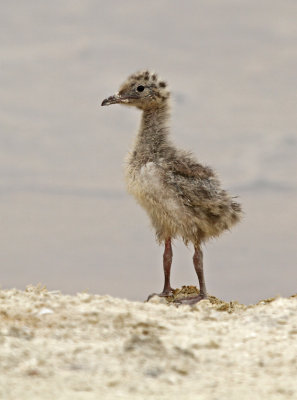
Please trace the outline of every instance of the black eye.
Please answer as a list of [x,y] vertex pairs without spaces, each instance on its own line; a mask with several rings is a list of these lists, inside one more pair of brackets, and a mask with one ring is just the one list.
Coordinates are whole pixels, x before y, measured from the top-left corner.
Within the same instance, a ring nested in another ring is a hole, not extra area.
[[137,91],[140,92],[142,92],[144,90],[144,86],[141,85],[137,87]]

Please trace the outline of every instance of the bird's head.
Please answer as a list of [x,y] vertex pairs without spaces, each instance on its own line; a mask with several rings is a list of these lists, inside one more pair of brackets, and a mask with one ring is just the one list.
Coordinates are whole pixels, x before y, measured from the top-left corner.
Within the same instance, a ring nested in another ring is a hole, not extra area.
[[143,110],[162,106],[164,104],[168,101],[170,94],[167,88],[167,83],[158,78],[157,74],[145,70],[136,73],[128,77],[128,78],[121,86],[119,90],[116,94],[104,99],[101,105],[104,106],[114,104],[122,104],[136,107]]

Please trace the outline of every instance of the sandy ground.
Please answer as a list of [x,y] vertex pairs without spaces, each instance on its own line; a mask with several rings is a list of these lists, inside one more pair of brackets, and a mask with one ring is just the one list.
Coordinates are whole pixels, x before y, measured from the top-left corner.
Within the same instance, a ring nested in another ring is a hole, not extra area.
[[297,297],[270,299],[249,307],[234,303],[203,301],[194,307],[163,304],[156,297],[149,303],[132,302],[107,296],[80,293],[75,296],[64,295],[57,291],[49,291],[40,287],[28,287],[25,292],[14,289],[0,291],[0,398],[5,400],[36,399],[186,399],[215,399],[219,400],[246,399],[294,399],[297,394]]

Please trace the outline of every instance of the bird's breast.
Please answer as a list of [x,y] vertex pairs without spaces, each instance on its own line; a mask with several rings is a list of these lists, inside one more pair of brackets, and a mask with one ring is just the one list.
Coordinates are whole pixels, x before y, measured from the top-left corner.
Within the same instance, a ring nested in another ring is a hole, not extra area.
[[163,191],[163,187],[160,167],[156,163],[152,162],[148,162],[138,167],[131,165],[129,165],[127,169],[127,175],[126,173],[128,188],[129,192],[133,195],[139,200],[143,199],[146,200],[150,197],[155,197]]
[[151,207],[155,213],[157,209],[172,213],[176,211],[179,207],[178,200],[169,188],[167,188],[164,182],[164,169],[160,163],[148,162],[138,167],[128,166],[126,176],[128,190],[137,200],[142,206],[150,211]]

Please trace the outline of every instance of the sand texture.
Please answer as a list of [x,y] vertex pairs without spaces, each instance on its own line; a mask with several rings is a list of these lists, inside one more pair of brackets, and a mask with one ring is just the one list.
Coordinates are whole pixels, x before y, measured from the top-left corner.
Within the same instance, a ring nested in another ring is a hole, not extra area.
[[22,291],[14,289],[0,291],[0,398],[5,400],[36,399],[133,399],[171,399],[200,400],[291,399],[297,398],[297,297],[269,299],[253,306],[245,306],[235,303],[225,303],[214,298],[203,301],[192,307],[167,304],[165,300],[153,297],[149,303],[133,302],[112,297],[80,293],[75,296],[61,294],[38,286]]

